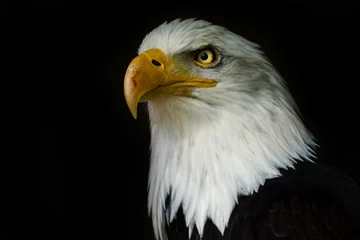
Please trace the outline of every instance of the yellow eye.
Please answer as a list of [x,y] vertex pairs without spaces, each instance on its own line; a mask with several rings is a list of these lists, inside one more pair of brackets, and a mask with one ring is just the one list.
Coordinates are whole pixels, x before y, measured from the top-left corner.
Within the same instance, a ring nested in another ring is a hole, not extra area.
[[201,66],[209,66],[215,62],[217,57],[215,51],[209,48],[205,48],[200,50],[195,54],[195,58],[194,59],[197,64]]

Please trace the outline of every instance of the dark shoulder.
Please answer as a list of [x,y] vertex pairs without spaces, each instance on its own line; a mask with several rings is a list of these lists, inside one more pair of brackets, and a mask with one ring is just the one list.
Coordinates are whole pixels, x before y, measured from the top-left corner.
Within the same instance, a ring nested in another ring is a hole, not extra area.
[[[305,163],[300,163],[295,166],[295,169],[283,170],[280,177],[268,180],[263,186],[259,188],[258,192],[248,197],[239,197],[239,203],[234,210],[230,223],[233,229],[231,235],[242,235],[242,237],[238,236],[238,239],[276,239],[280,238],[285,239],[360,239],[359,231],[360,225],[360,190],[356,182],[338,170],[321,164]],[[250,226],[246,229],[243,227],[242,232],[237,232],[238,226],[242,226]],[[245,237],[246,234],[251,236]]]
[[[203,240],[261,240],[280,239],[284,240],[295,239],[309,240],[336,239],[356,240],[360,239],[360,190],[358,185],[350,178],[338,170],[324,165],[305,162],[297,163],[294,169],[282,170],[282,175],[276,178],[267,180],[263,186],[255,193],[249,196],[239,196],[238,202],[233,211],[224,233],[222,235],[210,219],[205,223]],[[189,235],[181,207],[176,214],[176,220],[165,226],[169,239],[182,240],[189,240]],[[191,240],[199,240],[200,237],[195,226]]]
[[300,162],[295,165],[295,168],[291,169],[281,170],[281,176],[271,179],[266,180],[265,184],[259,188],[257,192],[247,197],[239,196],[239,205],[243,205],[249,207],[254,207],[254,211],[257,210],[255,206],[260,207],[275,199],[291,197],[310,198],[322,200],[323,199],[346,202],[347,205],[355,207],[359,206],[360,202],[354,201],[360,199],[360,187],[354,180],[339,170],[322,164],[307,162]]
[[344,202],[350,207],[359,206],[360,202],[354,201],[352,200],[359,200],[360,196],[360,187],[355,181],[338,169],[326,165],[309,162],[298,162],[293,169],[281,170],[282,175],[276,178],[267,180],[265,184],[259,190],[257,194],[254,194],[254,198],[257,195],[268,196],[268,198],[277,197],[283,197],[290,196],[302,198],[318,199],[320,201],[324,199],[331,200],[335,202],[339,201]]
[[360,191],[359,185],[352,179],[338,169],[326,165],[309,162],[298,162],[293,169],[281,170],[281,176],[276,178],[267,180],[264,185],[259,189],[259,193],[273,196],[271,192],[275,191],[275,193],[282,194],[301,195],[299,196],[307,195],[311,196],[324,195],[332,196],[334,198],[344,200],[345,197],[351,195]]

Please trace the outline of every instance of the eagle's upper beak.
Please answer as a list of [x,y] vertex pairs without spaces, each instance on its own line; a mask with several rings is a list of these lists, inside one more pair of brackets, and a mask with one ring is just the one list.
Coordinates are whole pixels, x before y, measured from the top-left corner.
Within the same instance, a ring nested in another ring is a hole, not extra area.
[[124,80],[124,93],[127,104],[135,120],[137,116],[137,108],[138,102],[151,100],[159,94],[163,94],[183,96],[190,96],[194,88],[206,88],[215,86],[216,82],[212,80],[194,77],[180,67],[173,63],[171,58],[167,57],[160,49],[151,49],[142,53],[132,60],[127,69]]

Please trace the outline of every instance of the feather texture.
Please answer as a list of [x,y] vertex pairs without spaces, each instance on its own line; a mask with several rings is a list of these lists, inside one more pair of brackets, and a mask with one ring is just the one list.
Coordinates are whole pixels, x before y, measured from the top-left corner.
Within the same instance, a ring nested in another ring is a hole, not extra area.
[[[309,163],[296,164],[296,170],[282,170],[282,177],[275,178],[267,181],[264,186],[260,187],[259,192],[239,198],[239,202],[235,207],[224,234],[222,235],[210,219],[206,224],[204,230],[203,239],[220,240],[269,240],[276,239],[293,240],[297,239],[308,240],[321,240],[326,239],[331,240],[340,239],[353,240],[360,239],[360,190],[356,183],[337,170],[321,165]],[[188,239],[186,225],[183,220],[183,212],[180,207],[176,219],[166,229],[170,239],[181,240]],[[192,235],[190,240],[201,239],[196,228]]]

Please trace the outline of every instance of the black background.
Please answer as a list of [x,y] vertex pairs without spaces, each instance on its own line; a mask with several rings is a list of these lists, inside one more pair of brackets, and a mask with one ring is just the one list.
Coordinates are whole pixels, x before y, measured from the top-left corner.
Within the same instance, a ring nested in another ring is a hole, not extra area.
[[[36,1],[26,13],[31,24],[30,34],[24,39],[31,45],[32,91],[33,154],[32,161],[32,192],[19,202],[25,210],[6,224],[4,238],[13,239],[22,234],[39,239],[153,239],[151,222],[147,214],[147,180],[149,149],[148,119],[143,106],[136,121],[132,118],[123,97],[123,77],[127,66],[136,53],[144,35],[163,22],[179,18],[201,18],[226,27],[244,37],[261,45],[269,58],[285,79],[302,113],[307,126],[315,136],[321,148],[319,152],[320,161],[339,168],[359,182],[360,178],[357,166],[359,159],[358,141],[359,119],[358,115],[359,47],[359,8],[355,1],[265,1],[208,1],[188,3],[174,0],[144,2],[138,1],[87,2],[69,1]],[[10,211],[18,212],[15,205]]]

